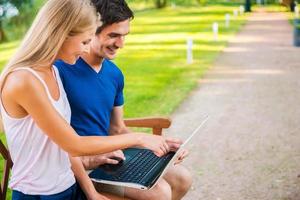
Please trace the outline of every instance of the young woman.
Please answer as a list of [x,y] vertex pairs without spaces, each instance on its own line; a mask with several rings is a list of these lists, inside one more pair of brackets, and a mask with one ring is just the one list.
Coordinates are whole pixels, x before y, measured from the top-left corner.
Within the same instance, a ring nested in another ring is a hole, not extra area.
[[[52,64],[56,59],[60,59],[71,64],[75,62],[81,53],[88,50],[88,45],[97,25],[98,17],[93,7],[88,0],[48,0],[37,16],[19,48],[2,73],[0,80],[1,98],[1,112],[8,145],[13,163],[12,176],[9,184],[13,191],[13,199],[74,199],[75,193],[75,180],[68,155],[75,156],[91,155],[109,152],[133,146],[140,146],[151,149],[156,155],[161,155],[168,151],[167,140],[161,137],[143,134],[126,134],[117,136],[101,137],[79,137],[69,125],[70,117],[70,108],[56,68]],[[76,160],[74,161],[75,171],[81,170],[81,165],[76,165]],[[107,199],[99,195],[95,199]]]

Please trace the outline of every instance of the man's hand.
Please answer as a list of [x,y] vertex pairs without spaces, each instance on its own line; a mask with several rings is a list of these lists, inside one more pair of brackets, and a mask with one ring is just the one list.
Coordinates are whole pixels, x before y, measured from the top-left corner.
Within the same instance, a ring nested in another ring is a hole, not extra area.
[[125,160],[125,157],[122,151],[121,150],[117,150],[109,153],[92,156],[83,156],[81,157],[81,161],[82,161],[86,170],[89,170],[94,169],[101,165],[106,164],[118,164],[120,160]]
[[125,158],[124,153],[120,150],[116,150],[118,151],[114,151],[109,153],[98,155],[94,157],[94,162],[96,162],[99,167],[99,165],[108,164],[118,164],[120,160],[125,160]]
[[189,154],[189,151],[187,149],[183,149],[178,155],[176,161],[175,160],[174,165],[176,165],[182,162],[184,158],[185,159]]

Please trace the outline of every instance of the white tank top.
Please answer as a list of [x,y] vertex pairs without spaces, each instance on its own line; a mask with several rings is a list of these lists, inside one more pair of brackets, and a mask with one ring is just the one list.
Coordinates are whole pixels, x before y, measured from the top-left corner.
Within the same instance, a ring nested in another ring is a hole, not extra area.
[[[71,169],[70,161],[67,153],[56,145],[38,126],[30,115],[28,115],[22,118],[13,118],[7,113],[1,102],[1,112],[3,120],[4,129],[6,134],[7,142],[11,157],[13,162],[12,175],[9,184],[10,188],[21,192],[25,194],[30,194],[49,195],[61,192],[67,189],[75,183],[74,175]],[[57,101],[53,99],[44,80],[33,70],[29,68],[19,68],[16,70],[26,70],[32,73],[36,78],[40,80],[43,85],[52,104],[55,108],[69,124],[71,113],[69,104],[64,90],[61,81],[58,71],[54,65],[54,74],[56,77],[59,88],[60,96]]]

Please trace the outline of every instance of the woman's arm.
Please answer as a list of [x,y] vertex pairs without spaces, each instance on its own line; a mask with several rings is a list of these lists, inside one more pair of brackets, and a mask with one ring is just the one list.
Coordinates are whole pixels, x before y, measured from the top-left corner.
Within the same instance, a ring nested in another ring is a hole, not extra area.
[[9,75],[8,76],[2,91],[2,99],[6,109],[10,114],[19,109],[24,109],[34,120],[43,131],[46,134],[60,147],[73,156],[94,155],[110,152],[115,150],[127,148],[133,146],[141,146],[152,150],[156,155],[160,156],[167,152],[168,146],[164,138],[159,136],[155,136],[144,134],[124,134],[116,136],[90,136],[80,137],[55,109],[51,103],[48,97],[44,87],[39,80],[30,73],[25,71],[16,71]]

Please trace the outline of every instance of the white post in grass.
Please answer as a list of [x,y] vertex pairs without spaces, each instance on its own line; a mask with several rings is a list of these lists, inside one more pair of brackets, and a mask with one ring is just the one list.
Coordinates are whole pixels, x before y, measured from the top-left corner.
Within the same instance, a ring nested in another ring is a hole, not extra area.
[[214,22],[212,26],[213,31],[214,41],[217,41],[218,39],[218,33],[219,29],[218,31],[219,27],[219,26],[217,22]]
[[243,13],[244,15],[245,10],[244,6],[241,5],[239,8],[241,16]]
[[236,19],[238,15],[238,10],[236,8],[234,11],[233,9],[233,14]]
[[228,28],[229,28],[230,24],[230,14],[227,13],[225,16],[225,27]]
[[299,7],[297,6],[296,5],[294,10],[295,14],[295,17],[298,18],[299,18]]
[[176,8],[176,5],[173,1],[171,4],[171,8],[174,9]]
[[256,4],[258,5],[262,5],[262,1],[260,0],[256,0]]
[[192,50],[193,46],[193,42],[192,38],[188,38],[187,41],[187,64],[192,64],[193,62],[193,52]]

